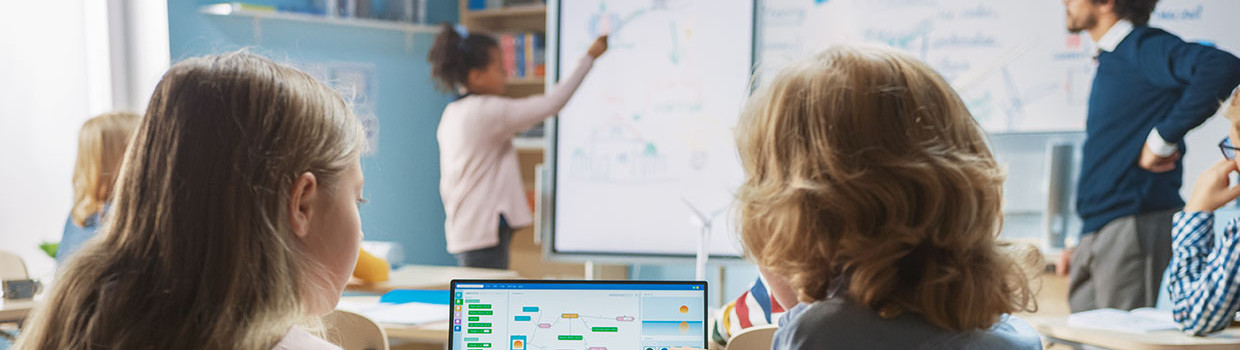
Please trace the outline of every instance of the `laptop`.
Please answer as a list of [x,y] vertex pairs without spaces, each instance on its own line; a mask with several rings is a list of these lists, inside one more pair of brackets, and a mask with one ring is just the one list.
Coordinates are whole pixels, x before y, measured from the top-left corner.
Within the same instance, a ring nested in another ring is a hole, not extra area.
[[448,343],[450,350],[494,349],[531,350],[579,349],[584,350],[614,350],[625,349],[668,350],[678,347],[707,348],[707,283],[703,281],[577,281],[555,280],[452,280],[451,285],[451,330]]

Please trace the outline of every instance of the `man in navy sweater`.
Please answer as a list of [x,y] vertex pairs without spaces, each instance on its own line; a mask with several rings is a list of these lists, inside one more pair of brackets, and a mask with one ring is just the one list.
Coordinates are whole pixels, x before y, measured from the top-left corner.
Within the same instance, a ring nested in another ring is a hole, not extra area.
[[1198,44],[1186,43],[1176,36],[1146,24],[1158,0],[1064,0],[1067,10],[1067,27],[1073,33],[1087,30],[1099,49],[1096,59],[1098,65],[1089,100],[1082,165],[1077,196],[1077,209],[1083,220],[1082,234],[1076,247],[1066,249],[1059,262],[1060,274],[1070,271],[1069,301],[1072,312],[1103,308],[1130,309],[1154,305],[1163,273],[1171,256],[1171,216],[1185,204],[1179,195],[1182,177],[1183,136],[1210,117],[1240,81],[1240,60],[1225,52]]

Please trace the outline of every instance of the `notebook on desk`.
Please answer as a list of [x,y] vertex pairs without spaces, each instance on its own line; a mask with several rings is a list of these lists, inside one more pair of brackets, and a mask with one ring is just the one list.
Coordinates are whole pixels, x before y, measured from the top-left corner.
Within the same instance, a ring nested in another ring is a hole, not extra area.
[[699,281],[552,281],[530,280],[454,280],[451,284],[452,305],[450,309],[452,324],[448,342],[450,350],[487,349],[585,349],[590,350],[623,349],[663,350],[679,347],[707,348],[707,283]]

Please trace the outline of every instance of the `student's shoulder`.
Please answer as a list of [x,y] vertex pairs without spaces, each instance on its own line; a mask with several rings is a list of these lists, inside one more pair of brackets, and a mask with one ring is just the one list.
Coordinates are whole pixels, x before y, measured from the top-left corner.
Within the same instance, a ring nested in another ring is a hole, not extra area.
[[452,102],[448,106],[449,109],[463,109],[468,110],[491,109],[502,109],[515,99],[506,96],[488,95],[471,95]]
[[298,327],[293,327],[288,332],[271,350],[342,350],[340,347],[321,338],[317,337]]
[[999,349],[1032,350],[1042,349],[1040,335],[1027,322],[1014,316],[1004,315],[1001,320],[989,329],[958,333],[939,343],[934,349]]
[[936,338],[942,332],[908,315],[902,315],[892,319],[883,319],[873,310],[844,298],[832,298],[825,300],[796,306],[787,312],[776,335],[776,342],[786,346],[777,348],[825,348],[829,345],[844,348],[896,349],[913,349]]
[[820,348],[829,345],[855,345],[859,348],[888,349],[1041,349],[1040,337],[1024,320],[1006,315],[990,329],[961,332],[948,331],[935,327],[916,314],[906,313],[890,319],[881,318],[874,310],[841,298],[835,298],[808,304],[801,304],[788,311],[776,336],[777,348]]

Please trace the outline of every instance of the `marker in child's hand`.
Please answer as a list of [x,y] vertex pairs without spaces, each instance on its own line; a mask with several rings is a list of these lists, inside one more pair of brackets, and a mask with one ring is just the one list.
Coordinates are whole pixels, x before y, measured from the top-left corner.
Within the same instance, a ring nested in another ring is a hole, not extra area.
[[595,59],[599,58],[602,54],[606,52],[608,48],[608,34],[603,34],[598,37],[592,44],[588,50],[587,54]]

